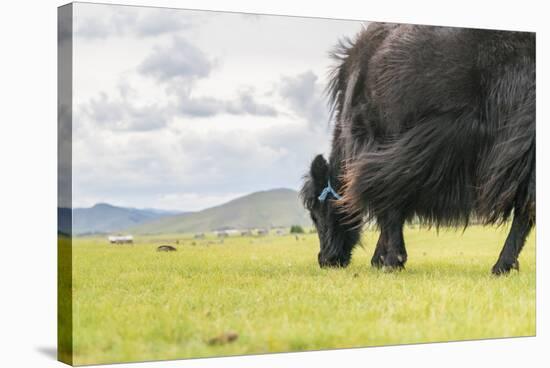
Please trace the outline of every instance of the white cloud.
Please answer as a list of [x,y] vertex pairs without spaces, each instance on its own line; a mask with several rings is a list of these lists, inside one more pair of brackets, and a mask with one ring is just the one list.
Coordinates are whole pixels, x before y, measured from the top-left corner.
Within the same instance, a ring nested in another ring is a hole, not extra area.
[[289,77],[284,77],[281,82],[280,93],[284,99],[288,102],[291,108],[300,116],[308,120],[313,127],[320,126],[328,122],[328,113],[326,100],[324,90],[324,86],[319,83],[319,78],[311,70],[297,75]]
[[212,63],[201,50],[189,42],[184,37],[175,36],[172,41],[170,47],[155,47],[147,58],[141,64],[139,68],[140,72],[146,75],[151,75],[156,78],[161,82],[163,82],[175,79],[179,83],[190,83],[197,79],[204,78],[208,76],[213,66]]
[[193,17],[190,17],[188,13],[174,11],[170,9],[152,8],[145,8],[126,6],[112,6],[100,4],[90,4],[80,3],[75,6],[78,23],[75,29],[75,36],[87,40],[103,40],[112,37],[119,37],[127,35],[131,35],[139,37],[153,37],[171,33],[190,28],[193,22]]
[[92,122],[107,129],[122,131],[148,131],[162,128],[167,124],[168,114],[166,107],[162,108],[156,105],[136,106],[130,103],[126,98],[119,101],[113,101],[106,93],[102,92],[97,98],[93,98],[88,104],[82,107],[82,113],[87,114]]

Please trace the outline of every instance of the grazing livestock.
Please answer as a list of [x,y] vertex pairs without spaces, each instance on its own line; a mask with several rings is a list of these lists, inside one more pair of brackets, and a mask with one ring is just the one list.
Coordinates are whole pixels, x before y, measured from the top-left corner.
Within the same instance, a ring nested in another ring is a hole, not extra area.
[[162,245],[158,247],[157,246],[157,251],[162,251],[167,252],[176,251],[178,250],[174,247],[169,245]]
[[269,234],[269,230],[267,229],[258,229],[257,231],[257,235],[260,236],[265,236]]
[[345,267],[349,264],[354,246],[359,242],[361,225],[366,221],[375,222],[381,231],[371,262],[372,266],[393,269],[403,268],[407,260],[403,231],[404,223],[414,219],[427,226],[467,227],[472,218],[487,224],[499,224],[513,218],[510,231],[492,273],[499,275],[519,267],[518,256],[535,221],[535,35],[531,33],[409,25],[372,23],[352,41],[342,42],[333,54],[338,63],[333,72],[328,90],[335,122],[329,161],[320,155],[314,158],[301,192],[302,199],[316,227],[320,241],[319,266]]

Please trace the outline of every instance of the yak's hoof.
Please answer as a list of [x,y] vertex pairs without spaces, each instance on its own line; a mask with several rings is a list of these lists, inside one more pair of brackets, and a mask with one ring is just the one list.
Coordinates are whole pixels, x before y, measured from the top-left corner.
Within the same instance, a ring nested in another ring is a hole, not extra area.
[[338,259],[330,260],[321,260],[320,258],[319,262],[319,266],[322,268],[345,268],[349,265],[350,261],[348,260],[342,260]]
[[512,269],[519,271],[519,261],[516,260],[516,261],[512,263],[507,262],[509,263],[499,261],[493,266],[492,270],[492,274],[493,274],[497,276],[505,275],[509,274]]
[[406,255],[398,254],[387,254],[383,259],[383,270],[389,272],[403,270],[407,257]]
[[371,263],[372,267],[377,268],[382,268],[384,265],[384,256],[380,255],[381,256],[375,256],[371,259]]

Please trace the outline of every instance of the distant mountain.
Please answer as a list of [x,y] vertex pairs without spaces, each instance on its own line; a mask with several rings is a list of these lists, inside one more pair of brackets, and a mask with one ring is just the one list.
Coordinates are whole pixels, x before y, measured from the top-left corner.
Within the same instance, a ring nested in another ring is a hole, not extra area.
[[57,213],[58,219],[58,234],[69,235],[71,234],[71,212],[70,208],[58,207]]
[[139,234],[178,233],[187,232],[200,232],[231,228],[242,229],[276,227],[280,226],[287,227],[294,225],[310,226],[311,222],[298,197],[298,192],[288,189],[275,189],[266,191],[257,192],[235,199],[224,204],[197,212],[181,215],[165,217],[130,227],[127,231],[132,233]]
[[[75,208],[73,211],[73,234],[77,235],[91,233],[106,233],[124,230],[129,227],[176,214],[182,214],[181,212],[152,209],[140,209],[120,207],[115,206],[105,203],[99,203],[89,208]],[[70,219],[70,209],[58,209],[58,213],[62,214],[61,219],[63,229],[67,227],[67,223]],[[68,214],[69,220],[66,219]]]
[[171,210],[157,209],[151,208],[145,208],[142,210],[147,211],[155,214],[162,215],[176,215],[185,213],[189,213],[190,212],[186,212]]

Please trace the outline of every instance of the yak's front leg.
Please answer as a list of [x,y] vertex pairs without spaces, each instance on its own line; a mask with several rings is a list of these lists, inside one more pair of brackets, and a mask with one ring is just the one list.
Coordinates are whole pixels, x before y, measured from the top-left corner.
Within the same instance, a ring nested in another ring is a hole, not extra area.
[[403,269],[407,259],[407,254],[404,241],[403,230],[404,221],[399,213],[395,213],[380,219],[379,218],[379,223],[381,231],[381,237],[384,241],[385,249],[385,253],[383,256],[383,267],[391,270],[394,269]]
[[524,212],[514,212],[514,217],[511,228],[497,262],[492,269],[492,273],[496,275],[508,274],[511,269],[519,270],[519,264],[518,257],[524,245],[525,241],[533,226],[533,222],[530,215]]
[[374,267],[379,268],[383,267],[384,263],[384,259],[386,255],[386,245],[387,239],[386,241],[385,233],[381,231],[379,238],[377,242],[375,250],[373,256],[371,260],[371,265]]

